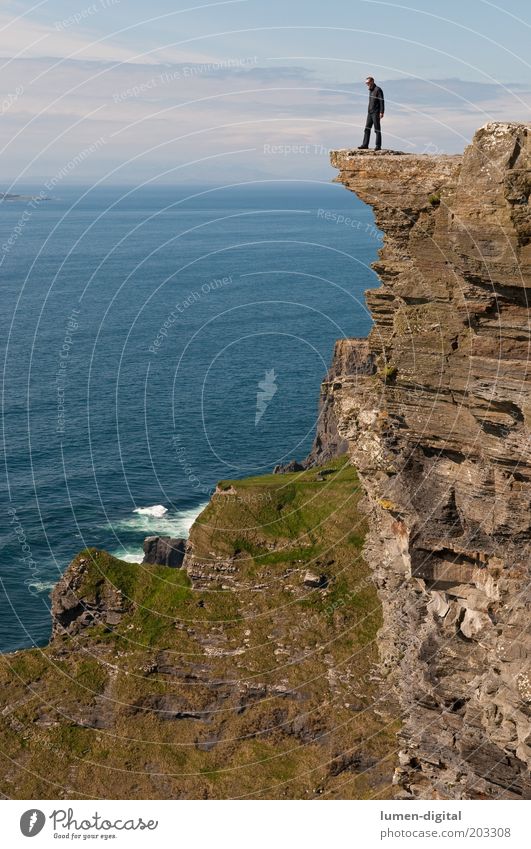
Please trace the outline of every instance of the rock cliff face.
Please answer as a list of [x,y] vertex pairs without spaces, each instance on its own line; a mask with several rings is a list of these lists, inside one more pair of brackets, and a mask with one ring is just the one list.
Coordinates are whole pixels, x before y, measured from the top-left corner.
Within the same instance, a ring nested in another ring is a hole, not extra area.
[[343,338],[336,341],[331,365],[327,375],[321,386],[318,419],[315,439],[310,453],[304,462],[306,468],[326,462],[347,453],[349,445],[348,440],[339,433],[335,405],[335,394],[341,387],[344,378],[355,378],[358,374],[365,375],[374,373],[375,367],[368,343],[366,339]]
[[398,694],[404,716],[397,781],[404,795],[425,798],[529,798],[531,686],[529,624],[529,565],[531,550],[531,387],[529,297],[531,293],[530,126],[492,123],[479,130],[462,157],[342,151],[331,154],[341,182],[373,208],[377,224],[386,239],[375,267],[383,285],[366,295],[375,323],[367,342],[368,364],[376,363],[376,375],[345,377],[333,396],[339,433],[346,440],[365,489],[371,528],[366,548],[384,608],[384,624],[380,636],[382,662],[392,689]]
[[186,551],[186,539],[156,536],[151,536],[144,539],[144,555],[143,564],[150,564],[165,565],[174,568],[180,568],[183,564]]
[[336,410],[335,398],[345,379],[355,379],[357,375],[373,375],[376,369],[374,355],[370,352],[368,339],[343,338],[336,341],[331,364],[327,374],[321,385],[315,438],[309,455],[303,461],[291,460],[287,464],[275,466],[274,473],[288,473],[314,467],[326,463],[347,453],[349,446],[348,440],[339,433]]

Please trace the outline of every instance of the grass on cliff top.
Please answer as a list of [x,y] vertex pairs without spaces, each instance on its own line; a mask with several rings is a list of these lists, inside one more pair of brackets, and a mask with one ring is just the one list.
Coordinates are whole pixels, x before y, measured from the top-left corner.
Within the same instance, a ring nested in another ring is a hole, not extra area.
[[[190,534],[197,557],[208,557],[213,543],[217,552],[231,556],[241,548],[248,553],[256,555],[257,562],[262,563],[309,558],[316,552],[312,550],[329,532],[342,509],[355,507],[359,498],[360,488],[357,472],[345,456],[323,466],[302,472],[279,475],[267,475],[239,480],[225,480],[218,484],[221,494],[217,494],[198,518]],[[268,554],[267,547],[276,549],[274,554]]]
[[[317,470],[221,482],[226,494],[216,495],[190,530],[195,560],[211,573],[211,586],[193,588],[185,570],[126,563],[95,549],[84,550],[75,561],[85,560],[78,594],[92,605],[122,592],[123,616],[118,624],[95,623],[74,636],[56,639],[49,647],[5,656],[0,666],[0,750],[5,758],[0,767],[0,792],[15,798],[231,798],[243,795],[259,798],[312,798],[323,781],[331,798],[360,798],[391,793],[385,759],[393,756],[395,727],[369,709],[375,694],[370,677],[377,659],[375,637],[381,622],[380,608],[361,553],[366,524],[357,507],[361,492],[355,469],[343,457]],[[334,778],[327,772],[331,757],[360,747],[378,766],[367,774],[346,771]],[[209,720],[162,718],[148,706],[160,698],[175,700],[189,711],[214,710]],[[238,700],[248,686],[291,687],[297,698],[268,696],[241,707]],[[326,588],[310,588],[304,583],[307,569],[326,578]],[[199,748],[198,740],[220,738],[211,751]],[[170,671],[151,673],[153,663],[167,665]],[[310,737],[321,728],[331,728],[321,740]],[[303,729],[283,734],[284,725]],[[232,566],[218,577],[218,567]]]
[[[339,458],[324,467],[285,475],[269,475],[221,482],[219,486],[232,494],[215,496],[196,521],[190,533],[194,557],[214,569],[221,560],[235,559],[240,579],[251,581],[265,569],[280,575],[287,568],[304,567],[326,573],[326,560],[333,556],[338,544],[353,557],[358,556],[364,539],[364,524],[357,515],[358,533],[352,533],[351,516],[355,514],[360,488],[356,471],[345,458]],[[223,588],[222,578],[206,592],[192,590],[190,580],[184,570],[160,566],[126,563],[104,552],[90,549],[83,552],[76,558],[86,560],[86,569],[78,594],[92,603],[103,594],[107,585],[122,592],[127,614],[118,626],[110,628],[99,626],[100,638],[115,638],[129,632],[137,633],[143,645],[171,644],[175,635],[175,622],[237,622],[241,617],[239,594]],[[271,604],[280,603],[276,593],[270,593]]]

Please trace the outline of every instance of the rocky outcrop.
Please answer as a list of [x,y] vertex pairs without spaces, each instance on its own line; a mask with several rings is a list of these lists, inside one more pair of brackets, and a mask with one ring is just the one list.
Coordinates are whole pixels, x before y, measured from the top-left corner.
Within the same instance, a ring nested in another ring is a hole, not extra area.
[[91,570],[92,565],[87,557],[79,557],[74,559],[52,591],[51,598],[52,640],[57,637],[67,635],[72,636],[93,625],[102,624],[106,626],[114,626],[120,623],[128,605],[127,601],[120,589],[102,578],[94,580]]
[[303,471],[305,467],[304,460],[302,463],[292,458],[288,463],[284,464],[279,464],[274,467],[273,472],[275,474],[286,474]]
[[367,339],[343,338],[336,341],[331,364],[325,379],[321,385],[315,438],[309,455],[301,462],[292,459],[288,464],[275,466],[274,473],[287,473],[299,471],[323,464],[347,453],[349,445],[348,441],[338,431],[335,402],[336,393],[341,391],[343,380],[374,373],[375,369],[374,357],[369,348]]
[[345,338],[336,341],[331,365],[326,377],[321,386],[317,427],[313,446],[310,453],[304,462],[306,468],[326,463],[335,458],[347,453],[348,447],[348,441],[339,433],[335,408],[335,393],[341,390],[343,379],[349,378],[356,380],[358,375],[365,375],[373,373],[375,369],[373,356],[369,350],[367,339]]
[[187,540],[184,538],[176,538],[156,536],[151,536],[144,539],[144,554],[143,563],[148,564],[168,566],[174,568],[181,568],[185,557]]
[[398,696],[405,716],[396,779],[405,796],[424,798],[530,798],[531,686],[529,624],[529,567],[531,551],[531,387],[529,297],[531,293],[530,126],[492,123],[479,130],[463,156],[436,156],[337,150],[331,157],[340,181],[373,208],[377,226],[384,232],[384,244],[375,267],[383,285],[366,296],[375,323],[367,342],[369,362],[377,373],[344,378],[333,397],[339,435],[347,440],[366,492],[371,529],[365,551],[373,570],[384,609],[384,625],[380,633],[381,660],[391,688]]

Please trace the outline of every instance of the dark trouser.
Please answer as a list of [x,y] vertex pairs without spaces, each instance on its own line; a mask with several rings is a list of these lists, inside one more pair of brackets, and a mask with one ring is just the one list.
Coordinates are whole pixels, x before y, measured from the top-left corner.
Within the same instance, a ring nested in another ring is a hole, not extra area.
[[369,143],[371,128],[374,126],[376,137],[376,148],[380,148],[382,140],[381,133],[380,116],[378,112],[368,112],[363,141],[363,145],[368,147]]

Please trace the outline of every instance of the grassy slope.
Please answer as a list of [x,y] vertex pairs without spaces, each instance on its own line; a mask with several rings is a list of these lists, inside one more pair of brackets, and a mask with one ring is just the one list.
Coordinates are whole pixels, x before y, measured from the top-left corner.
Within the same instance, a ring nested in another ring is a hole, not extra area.
[[[71,568],[83,570],[77,595],[92,603],[117,588],[122,592],[124,614],[117,625],[93,624],[74,636],[57,637],[48,648],[3,656],[1,668],[1,791],[9,797],[192,798],[230,797],[285,798],[388,796],[397,725],[377,690],[373,677],[380,609],[361,554],[365,526],[356,506],[360,495],[355,470],[343,460],[327,465],[326,471],[225,481],[192,530],[194,587],[184,570],[127,564],[95,549],[81,553]],[[308,569],[323,578],[324,588],[310,588],[303,582]]]

